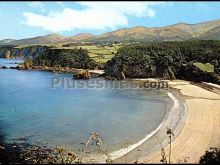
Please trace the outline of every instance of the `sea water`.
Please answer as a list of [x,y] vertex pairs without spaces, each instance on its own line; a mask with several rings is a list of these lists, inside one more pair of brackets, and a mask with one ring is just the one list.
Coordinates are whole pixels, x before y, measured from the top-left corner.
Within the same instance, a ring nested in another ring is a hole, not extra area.
[[[6,69],[0,69],[0,135],[3,142],[11,142],[16,139],[22,138],[26,138],[29,143],[39,144],[53,146],[63,146],[77,151],[83,147],[82,143],[89,139],[91,131],[95,131],[102,139],[103,147],[110,152],[117,150],[124,147],[125,143],[134,144],[140,140],[152,131],[156,129],[163,119],[168,101],[168,97],[166,93],[160,90],[128,89],[110,89],[104,88],[100,89],[92,88],[78,88],[64,89],[60,87],[54,88],[51,87],[51,81],[54,76],[61,78],[67,77],[71,78],[72,74],[63,74],[41,71],[33,71]],[[15,60],[11,60],[0,59],[0,64],[2,65],[15,62]],[[104,79],[101,81],[109,81]]]

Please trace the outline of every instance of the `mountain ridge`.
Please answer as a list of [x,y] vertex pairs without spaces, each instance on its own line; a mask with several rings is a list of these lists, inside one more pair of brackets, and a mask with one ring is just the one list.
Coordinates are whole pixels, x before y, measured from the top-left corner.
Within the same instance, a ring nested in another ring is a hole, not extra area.
[[117,41],[121,42],[126,41],[181,41],[193,39],[198,39],[220,40],[220,37],[214,37],[216,36],[220,36],[220,31],[218,27],[220,27],[220,19],[209,21],[193,24],[188,24],[184,22],[180,22],[175,24],[161,27],[151,27],[137,26],[129,28],[123,28],[98,35],[94,35],[90,33],[82,33],[72,36],[63,36],[59,34],[50,34],[43,36],[38,36],[31,38],[26,38],[17,40],[9,39],[0,40],[0,44],[9,45],[39,44],[50,44],[54,43],[75,42],[85,42],[83,41],[92,42],[101,41],[106,42],[113,41]]

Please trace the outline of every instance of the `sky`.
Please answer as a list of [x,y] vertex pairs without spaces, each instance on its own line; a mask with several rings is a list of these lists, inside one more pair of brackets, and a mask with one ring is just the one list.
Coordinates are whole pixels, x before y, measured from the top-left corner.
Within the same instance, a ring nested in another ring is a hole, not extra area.
[[36,1],[8,2],[0,2],[0,39],[19,39],[45,35],[54,33],[66,36],[72,36],[81,33],[90,33],[97,35],[119,29],[124,28],[128,28],[137,26],[154,27],[159,27],[166,26],[182,22],[191,24],[220,19],[220,2],[203,2],[205,1],[197,2],[179,2],[165,1],[161,2],[145,1],[120,1],[116,2],[110,1],[106,2],[96,1],[98,2],[80,1],[61,1],[47,2]]

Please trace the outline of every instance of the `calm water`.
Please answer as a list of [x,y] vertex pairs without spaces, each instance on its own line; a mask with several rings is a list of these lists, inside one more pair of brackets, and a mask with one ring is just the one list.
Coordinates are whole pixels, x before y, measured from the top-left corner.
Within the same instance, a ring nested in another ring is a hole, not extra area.
[[[29,142],[53,145],[60,145],[76,149],[82,148],[81,142],[88,140],[91,131],[96,131],[102,137],[104,148],[108,149],[111,151],[116,150],[122,147],[125,140],[129,140],[129,142],[134,143],[141,139],[157,127],[163,119],[168,99],[166,94],[158,90],[145,90],[105,89],[73,89],[51,88],[51,78],[55,76],[66,77],[72,75],[66,74],[58,74],[46,72],[34,71],[23,71],[6,69],[6,70],[1,69],[0,72],[0,130],[4,135],[5,141],[9,142],[13,139],[24,137],[29,137]],[[4,60],[0,59],[0,62]]]
[[21,59],[4,59],[0,58],[0,67],[3,66],[9,67],[13,67],[17,66],[18,63],[21,63],[25,60]]

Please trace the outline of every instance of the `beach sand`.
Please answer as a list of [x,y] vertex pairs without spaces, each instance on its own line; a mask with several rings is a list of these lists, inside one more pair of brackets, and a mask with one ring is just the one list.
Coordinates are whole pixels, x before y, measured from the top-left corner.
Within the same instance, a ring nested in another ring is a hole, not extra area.
[[[174,103],[173,107],[167,107],[172,110],[167,114],[166,118],[161,126],[157,132],[145,142],[141,142],[146,140],[145,139],[131,146],[127,148],[127,154],[124,153],[125,149],[120,150],[109,154],[114,163],[160,163],[161,157],[161,148],[159,142],[157,138],[159,139],[165,149],[166,155],[168,155],[169,151],[168,141],[169,141],[168,137],[166,134],[166,127],[169,126],[170,118],[172,121],[172,127],[175,128],[174,131],[175,135],[172,142],[172,146],[171,163],[184,163],[185,160],[188,163],[198,163],[201,156],[211,147],[220,147],[220,89],[215,88],[211,91],[212,87],[203,86],[202,84],[198,84],[192,83],[186,81],[178,80],[174,80],[172,81],[168,81],[170,89],[168,91],[168,95],[173,99]],[[94,160],[94,162],[105,163],[107,156],[105,155],[91,155],[91,157],[86,157],[85,162],[89,161]],[[138,79],[141,80],[157,81],[159,80],[153,79]],[[182,109],[178,108],[182,106]],[[133,147],[136,145],[137,148]]]
[[[220,147],[220,95],[211,91],[185,81],[179,80],[169,81],[169,86],[176,89],[179,89],[185,100],[186,105],[188,110],[187,117],[185,124],[181,132],[172,143],[171,163],[183,163],[185,159],[189,163],[198,163],[200,158],[205,152],[207,150],[211,147]],[[161,155],[161,150],[156,150],[151,153],[142,157],[137,161],[140,163],[160,163]],[[169,152],[169,146],[166,146],[165,149],[166,154],[170,153]]]

